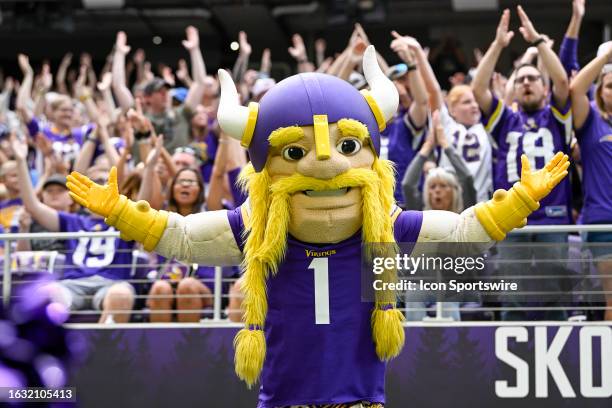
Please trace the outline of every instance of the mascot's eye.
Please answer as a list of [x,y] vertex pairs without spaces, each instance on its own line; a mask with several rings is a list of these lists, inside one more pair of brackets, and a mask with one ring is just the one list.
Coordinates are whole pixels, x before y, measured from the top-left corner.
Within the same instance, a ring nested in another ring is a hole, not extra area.
[[295,161],[299,160],[303,157],[304,157],[306,153],[304,149],[300,147],[296,146],[290,146],[286,148],[285,148],[282,153],[284,159],[291,161]]
[[339,152],[345,155],[353,155],[357,153],[362,147],[361,143],[358,139],[351,138],[342,140],[338,143],[336,147]]

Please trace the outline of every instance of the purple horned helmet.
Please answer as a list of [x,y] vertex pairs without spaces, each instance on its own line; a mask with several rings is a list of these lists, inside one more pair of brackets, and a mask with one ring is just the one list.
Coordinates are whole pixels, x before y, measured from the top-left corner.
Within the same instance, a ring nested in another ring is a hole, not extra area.
[[344,118],[357,120],[367,126],[372,146],[378,156],[380,148],[380,133],[397,110],[399,99],[396,87],[383,73],[377,63],[374,47],[369,45],[364,55],[363,68],[365,77],[370,89],[359,92],[347,82],[331,75],[316,73],[307,73],[292,76],[281,81],[267,92],[259,103],[251,102],[248,107],[240,105],[237,91],[230,75],[224,70],[218,71],[221,87],[221,94],[218,112],[218,120],[222,130],[242,143],[248,150],[254,169],[259,172],[266,164],[269,148],[268,137],[273,131],[283,127],[296,126],[314,126],[315,137],[328,137],[328,123],[334,123]]

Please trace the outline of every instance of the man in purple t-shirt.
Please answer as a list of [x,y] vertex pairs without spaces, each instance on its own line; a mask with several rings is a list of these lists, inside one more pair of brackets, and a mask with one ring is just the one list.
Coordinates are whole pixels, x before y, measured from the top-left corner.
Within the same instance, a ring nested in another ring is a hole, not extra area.
[[[114,237],[67,239],[66,244],[68,251],[62,280],[49,284],[48,289],[54,299],[64,304],[72,310],[77,310],[93,308],[102,311],[100,322],[128,322],[134,301],[135,290],[129,283],[122,281],[129,278],[134,243],[125,241]],[[100,216],[94,214],[88,215],[78,215],[58,211],[42,203],[35,193],[29,177],[26,160],[27,146],[15,140],[13,146],[17,162],[18,177],[21,185],[20,193],[25,207],[35,221],[50,232],[81,232],[114,231],[114,228],[108,226]],[[100,182],[106,182],[108,169],[91,167],[87,174]]]
[[[250,163],[244,171],[250,198],[236,210],[209,211],[183,217],[178,214],[153,210],[144,202],[135,203],[118,194],[115,169],[111,171],[108,185],[101,186],[75,172],[68,179],[74,200],[102,215],[122,232],[122,237],[143,242],[145,249],[199,265],[231,265],[243,262],[244,316],[245,327],[236,336],[235,372],[250,385],[261,379],[258,408],[271,408],[300,405],[323,406],[333,404],[381,407],[385,404],[384,387],[385,362],[400,352],[404,341],[403,316],[396,306],[395,293],[376,293],[373,300],[362,300],[361,284],[362,243],[389,242],[472,242],[479,251],[490,246],[494,239],[500,239],[523,219],[566,173],[567,163],[560,153],[543,171],[531,173],[525,160],[524,180],[504,195],[458,214],[444,211],[402,212],[393,202],[393,170],[390,162],[380,159],[380,132],[397,110],[398,92],[377,66],[375,50],[371,45],[364,54],[364,74],[372,89],[362,95],[346,82],[329,75],[310,73],[291,76],[270,89],[259,103],[244,107],[238,105],[237,91],[228,72],[219,71],[222,93],[218,116],[223,132],[249,146]],[[381,279],[392,280],[395,270],[382,273]]]
[[[508,30],[510,15],[509,9],[504,11],[498,26],[495,39],[480,63],[472,85],[476,99],[483,113],[482,119],[486,129],[497,143],[498,154],[494,172],[494,189],[507,189],[520,179],[521,155],[526,155],[532,168],[542,169],[558,150],[568,154],[571,135],[571,120],[568,79],[560,60],[543,37],[538,33],[522,8],[518,6],[517,10],[521,21],[521,33],[526,41],[537,48],[539,56],[552,81],[552,92],[548,92],[548,85],[538,67],[528,64],[519,66],[515,72],[514,91],[518,105],[517,110],[506,106],[492,94],[489,85],[496,63],[503,49],[508,46],[514,34]],[[540,203],[540,207],[527,218],[528,225],[557,224],[570,224],[570,182],[566,178]],[[567,234],[533,234],[508,237],[505,242],[543,242],[551,245],[529,247],[538,249],[537,259],[564,259],[563,253],[568,249],[562,245],[555,245],[567,242]],[[524,246],[501,246],[499,255],[505,260],[530,259],[534,254]],[[547,262],[537,267],[543,274],[558,275],[562,268],[561,264]],[[536,290],[554,291],[560,287],[560,279],[549,279],[544,282],[538,281]],[[504,266],[509,274],[516,276],[529,268],[518,262],[505,262]],[[502,318],[510,320],[523,320],[527,315],[518,309],[502,313]],[[559,320],[565,319],[565,312],[545,312],[545,318]],[[513,302],[508,305],[520,307],[519,303]]]

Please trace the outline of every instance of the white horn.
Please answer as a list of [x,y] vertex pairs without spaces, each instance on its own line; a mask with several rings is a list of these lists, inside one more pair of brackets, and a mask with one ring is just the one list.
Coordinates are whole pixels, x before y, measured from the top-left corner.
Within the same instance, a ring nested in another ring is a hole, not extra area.
[[223,132],[240,141],[242,139],[249,117],[249,108],[239,104],[239,97],[235,85],[229,73],[225,70],[219,68],[218,73],[221,89],[220,99],[217,116],[219,124]]
[[385,122],[388,122],[396,112],[399,104],[399,95],[397,89],[391,80],[386,77],[378,65],[376,52],[374,46],[370,45],[366,50],[363,57],[363,67],[364,75],[370,89],[370,93],[376,102],[380,110],[384,117]]

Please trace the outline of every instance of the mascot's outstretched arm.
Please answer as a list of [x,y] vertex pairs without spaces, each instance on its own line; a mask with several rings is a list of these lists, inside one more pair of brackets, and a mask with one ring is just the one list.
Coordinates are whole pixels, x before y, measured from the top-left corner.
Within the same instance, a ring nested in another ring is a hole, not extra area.
[[568,174],[569,160],[568,156],[558,152],[543,168],[535,172],[531,171],[528,159],[524,154],[521,158],[522,166],[521,180],[515,183],[509,191],[497,190],[491,200],[476,205],[467,209],[460,214],[444,211],[424,211],[423,216],[423,222],[418,241],[423,242],[465,242],[482,243],[486,246],[494,242],[503,240],[512,229],[524,226],[527,222],[526,218],[534,211],[539,208],[539,201],[546,197],[559,182]]
[[135,202],[118,193],[117,178],[117,171],[114,166],[110,172],[108,184],[104,186],[98,185],[82,174],[75,172],[68,176],[67,186],[70,190],[71,197],[79,204],[104,217],[106,223],[120,231],[121,238],[127,241],[134,240],[143,244],[146,251],[154,251],[168,258],[174,257],[185,262],[206,265],[238,265],[242,259],[242,254],[236,244],[225,210],[205,212],[184,217],[178,214],[152,209],[146,201]]

